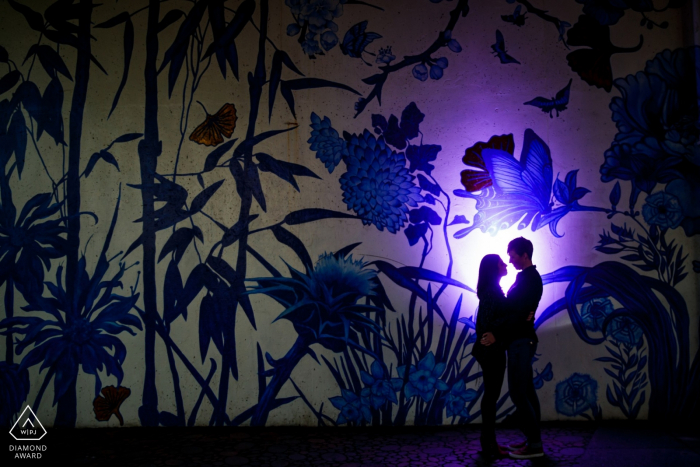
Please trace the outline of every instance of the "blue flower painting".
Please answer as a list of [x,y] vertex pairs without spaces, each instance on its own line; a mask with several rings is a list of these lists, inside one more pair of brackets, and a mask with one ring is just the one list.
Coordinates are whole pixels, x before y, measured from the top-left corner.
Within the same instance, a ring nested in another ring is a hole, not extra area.
[[[408,399],[417,395],[425,402],[431,401],[435,394],[435,391],[446,391],[450,389],[448,385],[440,378],[445,370],[446,364],[442,362],[436,363],[435,357],[432,351],[419,361],[417,366],[411,365],[408,369],[408,381],[404,389],[404,393]],[[406,366],[398,366],[397,370],[401,378],[404,378],[406,374]]]
[[[696,191],[700,169],[700,130],[696,123],[698,119],[698,101],[684,97],[696,93],[695,65],[700,57],[700,47],[674,50],[665,50],[648,62],[643,72],[616,80],[615,85],[622,95],[612,99],[610,106],[618,131],[600,170],[602,180],[606,182],[618,179],[632,181],[631,205],[635,202],[640,192],[651,194],[657,184],[681,180],[686,183],[684,189],[677,191],[681,198],[689,197]],[[678,205],[665,206],[672,201],[664,202],[655,197],[645,217],[662,223],[668,228],[682,226],[687,236],[700,232],[700,217],[695,213],[678,212],[680,207],[691,204],[689,199],[678,199]],[[658,205],[672,210],[664,219],[658,216]]]
[[[607,317],[615,311],[612,303],[609,298],[596,298],[588,301],[581,306],[581,318],[586,329],[595,332],[601,332]],[[606,335],[616,342],[623,343],[632,346],[639,344],[643,336],[643,330],[636,324],[634,320],[627,316],[616,316],[610,320],[605,331]]]
[[611,320],[607,333],[611,338],[618,342],[631,346],[636,346],[642,343],[643,331],[641,327],[631,318],[627,316],[619,316]]
[[322,161],[330,174],[337,167],[343,157],[348,156],[348,152],[346,142],[341,138],[336,130],[331,125],[329,118],[325,116],[322,121],[319,116],[312,112],[311,117],[312,124],[311,125],[312,130],[310,139],[308,141],[311,150],[316,152],[316,157]]
[[401,390],[403,384],[403,380],[399,378],[389,378],[379,361],[374,361],[371,366],[371,374],[361,370],[360,374],[362,381],[368,386],[362,389],[361,395],[363,399],[368,400],[371,407],[377,409],[383,406],[388,402],[394,403],[398,403],[396,392]]
[[572,417],[582,414],[588,410],[597,407],[597,395],[598,383],[590,376],[585,374],[573,373],[571,376],[557,384],[555,394],[555,403],[556,411],[563,415]]
[[598,332],[602,331],[602,327],[606,317],[612,312],[614,308],[609,298],[597,298],[586,302],[582,305],[581,312],[581,317],[586,328],[587,329],[594,332]]
[[51,270],[51,260],[65,256],[66,248],[66,240],[63,236],[67,231],[62,219],[54,217],[62,207],[60,203],[52,202],[51,193],[43,193],[34,196],[24,205],[18,215],[10,197],[3,197],[0,207],[0,286],[11,278],[19,289],[29,295],[35,294],[43,289],[44,269]]
[[462,380],[458,380],[450,389],[445,406],[446,408],[446,415],[448,418],[457,416],[468,417],[469,415],[466,405],[467,403],[472,401],[478,397],[477,391],[471,388],[466,388],[465,382]]
[[49,317],[17,316],[0,321],[0,327],[25,336],[17,342],[15,353],[20,356],[26,349],[31,348],[20,364],[20,371],[41,363],[40,371],[48,369],[45,382],[54,381],[54,405],[59,403],[56,425],[75,426],[76,382],[80,367],[86,373],[94,376],[96,398],[102,388],[102,371],[117,378],[117,385],[121,384],[124,373],[122,367],[127,351],[126,347],[117,336],[125,331],[136,336],[133,328],[142,330],[141,320],[132,312],[140,294],[118,295],[114,290],[123,287],[122,278],[126,270],[124,263],[120,263],[117,272],[110,278],[105,278],[112,260],[107,258],[107,252],[116,226],[119,203],[118,198],[110,226],[92,277],[88,273],[87,259],[83,255],[78,264],[78,285],[73,294],[69,294],[64,285],[64,268],[60,265],[56,270],[56,283],[47,282],[46,286],[53,297],[47,298],[40,293],[27,297],[29,304],[23,308],[27,311],[38,311],[46,313]]
[[380,64],[389,65],[392,61],[396,59],[396,56],[392,54],[392,48],[393,47],[389,46],[384,48],[380,48],[376,59],[376,63]]
[[300,42],[305,53],[312,58],[317,54],[322,54],[321,46],[325,51],[331,50],[338,42],[337,32],[339,27],[334,20],[343,15],[343,8],[344,0],[284,0],[296,22],[287,25],[287,35],[294,36],[302,32],[304,40]]
[[331,397],[330,400],[334,407],[341,411],[340,412],[336,421],[337,424],[344,424],[351,423],[359,424],[364,421],[371,421],[371,413],[368,405],[363,404],[362,399],[349,390],[343,389],[342,392],[342,396]]
[[417,207],[423,200],[420,187],[415,185],[413,176],[409,174],[404,153],[397,153],[388,146],[383,137],[377,138],[366,129],[361,135],[353,135],[348,143],[347,172],[341,176],[340,182],[343,193],[343,200],[347,206],[361,217],[365,225],[374,224],[380,231],[386,229],[393,234],[404,228],[410,207]]
[[275,320],[284,319],[291,321],[297,332],[306,339],[308,344],[317,342],[332,350],[339,351],[353,340],[349,332],[350,328],[365,328],[374,329],[377,325],[365,315],[371,312],[382,311],[375,307],[358,303],[361,299],[375,294],[376,282],[376,272],[367,266],[367,262],[353,259],[352,255],[326,253],[321,255],[313,268],[305,274],[289,266],[290,277],[276,277],[251,279],[259,284],[250,293],[268,295],[286,308]]
[[[126,269],[122,262],[114,276],[108,279],[104,277],[110,264],[103,252],[99,260],[93,278],[88,275],[85,256],[79,263],[80,283],[80,294],[71,300],[63,284],[63,267],[57,267],[56,283],[46,283],[52,298],[37,296],[31,298],[26,311],[43,311],[53,319],[28,316],[19,316],[1,321],[0,326],[25,336],[18,341],[15,351],[19,355],[31,348],[20,364],[20,369],[25,369],[41,363],[40,372],[47,368],[46,381],[54,380],[54,404],[66,399],[69,405],[75,406],[76,379],[80,370],[95,377],[95,397],[102,390],[102,379],[100,372],[116,377],[118,386],[124,377],[122,366],[128,350],[118,336],[122,331],[135,335],[133,328],[142,330],[141,319],[129,312],[135,307],[139,294],[124,296],[114,293],[116,288],[121,288],[121,279]],[[59,408],[56,424],[75,424],[71,407]]]
[[665,192],[658,192],[647,197],[645,204],[642,209],[642,213],[645,220],[649,225],[655,225],[662,229],[675,228],[679,226],[684,216],[683,210],[677,197]]

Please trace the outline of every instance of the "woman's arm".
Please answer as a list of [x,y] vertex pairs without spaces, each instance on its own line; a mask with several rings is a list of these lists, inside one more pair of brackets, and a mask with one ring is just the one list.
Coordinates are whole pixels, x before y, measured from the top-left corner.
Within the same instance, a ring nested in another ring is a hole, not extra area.
[[[495,342],[497,336],[502,336],[509,328],[523,320],[520,309],[514,301],[507,299],[503,294],[494,294],[490,299],[491,310],[489,323],[488,327],[485,326],[484,333],[482,333],[482,344],[489,345]],[[532,321],[536,312],[532,309],[525,318],[525,321]]]

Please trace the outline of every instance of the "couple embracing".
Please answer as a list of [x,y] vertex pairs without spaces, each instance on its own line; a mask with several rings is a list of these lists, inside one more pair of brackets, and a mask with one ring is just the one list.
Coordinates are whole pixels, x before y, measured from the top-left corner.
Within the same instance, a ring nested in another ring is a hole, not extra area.
[[[500,286],[500,279],[507,274],[507,266],[497,254],[486,255],[481,261],[477,288],[479,304],[476,326],[477,339],[471,352],[482,368],[484,391],[481,404],[482,422],[481,445],[483,454],[490,457],[511,457],[519,460],[543,456],[540,428],[540,405],[533,382],[532,362],[538,342],[534,327],[534,314],[543,292],[542,279],[532,263],[533,244],[528,240],[520,236],[509,243],[507,252],[511,263],[519,272],[506,297]],[[497,402],[500,395],[506,369],[506,359],[507,363],[510,396],[516,408],[517,418],[526,441],[501,447],[497,442],[495,431]]]

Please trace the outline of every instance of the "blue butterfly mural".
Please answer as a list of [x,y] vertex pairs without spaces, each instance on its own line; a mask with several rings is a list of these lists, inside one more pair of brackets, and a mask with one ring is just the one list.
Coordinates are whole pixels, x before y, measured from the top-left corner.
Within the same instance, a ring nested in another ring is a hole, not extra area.
[[556,231],[558,221],[565,215],[574,210],[590,210],[591,208],[578,205],[578,201],[591,190],[577,186],[577,170],[570,171],[563,182],[557,179],[554,185],[551,154],[548,146],[532,129],[526,129],[524,136],[524,141],[520,160],[516,160],[513,155],[514,145],[512,134],[492,137],[487,143],[480,142],[467,149],[463,162],[471,168],[462,172],[462,183],[467,190],[454,190],[454,194],[461,197],[477,199],[477,212],[472,225],[455,233],[454,238],[462,238],[477,228],[495,235],[499,231],[517,224],[519,230],[531,225],[533,232],[549,224],[551,233],[558,238],[562,236]]
[[524,103],[524,105],[531,105],[539,108],[545,113],[549,113],[550,118],[553,118],[552,112],[556,110],[558,118],[560,112],[566,109],[569,102],[570,89],[572,81],[571,78],[567,85],[557,93],[555,97],[551,99],[547,99],[543,97],[537,97]]
[[518,5],[515,9],[513,14],[509,15],[501,15],[502,20],[506,22],[511,23],[519,27],[524,26],[526,18],[526,13],[522,14],[521,15],[522,5]]
[[537,229],[543,216],[551,212],[550,198],[553,179],[552,161],[549,149],[542,139],[531,130],[527,129],[524,136],[524,142],[520,160],[516,160],[513,155],[512,135],[504,136],[508,142],[506,150],[494,147],[484,147],[480,152],[480,165],[484,173],[479,175],[490,179],[491,185],[481,190],[479,195],[473,195],[469,191],[456,190],[455,195],[477,199],[477,212],[473,225],[455,233],[455,238],[462,238],[478,227],[494,234],[517,223],[520,230],[533,222],[533,230]]
[[505,45],[505,41],[502,33],[498,29],[496,32],[496,42],[491,47],[495,56],[499,58],[501,63],[504,64],[513,63],[520,64],[520,62],[508,54],[506,52]]
[[533,382],[536,389],[539,389],[543,387],[545,381],[551,381],[553,378],[552,364],[550,361],[541,372],[535,369],[535,375],[533,379]]
[[366,64],[372,66],[362,56],[363,53],[367,53],[370,55],[374,56],[375,54],[366,51],[365,48],[373,41],[382,37],[380,34],[370,32],[366,32],[368,21],[366,20],[352,26],[346,33],[340,47],[342,53],[353,58],[360,58]]

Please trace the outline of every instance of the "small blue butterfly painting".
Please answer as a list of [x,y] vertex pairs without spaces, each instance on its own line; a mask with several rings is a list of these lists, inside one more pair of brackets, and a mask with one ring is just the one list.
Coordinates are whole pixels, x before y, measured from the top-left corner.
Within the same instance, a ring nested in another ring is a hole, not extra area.
[[553,118],[552,112],[556,111],[558,117],[560,112],[566,109],[569,102],[570,89],[572,81],[571,78],[567,85],[557,93],[555,97],[551,99],[547,99],[543,97],[537,97],[529,101],[524,103],[524,105],[531,105],[540,108],[545,113],[549,113],[550,118]]
[[515,9],[513,14],[509,15],[501,15],[502,20],[513,24],[519,27],[524,26],[526,17],[525,14],[521,14],[522,5],[518,5]]
[[362,57],[363,52],[374,56],[375,54],[366,51],[365,48],[373,41],[382,37],[380,34],[371,32],[366,32],[368,21],[366,20],[352,26],[346,33],[340,47],[343,54],[348,55],[353,58],[360,58],[368,65],[372,65]]
[[495,56],[499,58],[501,63],[504,64],[513,63],[520,64],[520,62],[511,56],[506,53],[505,45],[505,41],[502,33],[498,29],[496,32],[496,42],[491,47]]

